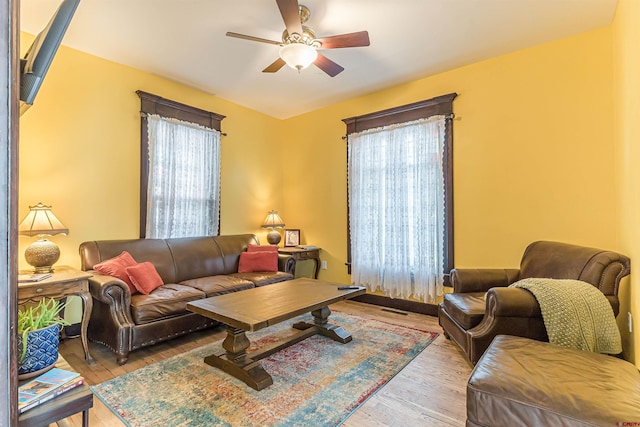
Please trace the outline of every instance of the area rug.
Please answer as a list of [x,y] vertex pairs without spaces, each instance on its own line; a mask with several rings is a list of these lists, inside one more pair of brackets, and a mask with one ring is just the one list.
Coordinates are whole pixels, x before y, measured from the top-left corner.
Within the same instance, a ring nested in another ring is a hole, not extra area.
[[[96,396],[129,427],[169,426],[174,427],[199,426],[335,426],[341,424],[353,411],[387,382],[433,341],[438,333],[404,327],[372,319],[334,311],[330,318],[330,323],[342,326],[354,337],[350,343],[341,344],[322,336],[314,336],[263,359],[260,363],[273,378],[274,384],[260,391],[254,390],[241,381],[203,362],[203,358],[221,349],[221,341],[182,354],[91,387]],[[311,315],[305,315],[260,331],[247,334],[252,343],[249,351],[280,339],[290,331],[290,325],[300,320],[312,321]]]

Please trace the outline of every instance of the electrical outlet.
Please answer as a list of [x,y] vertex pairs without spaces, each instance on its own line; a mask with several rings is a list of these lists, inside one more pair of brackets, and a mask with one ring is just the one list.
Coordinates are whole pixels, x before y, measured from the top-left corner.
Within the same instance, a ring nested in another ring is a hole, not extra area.
[[328,269],[327,268],[327,262],[326,260],[322,260],[321,263],[321,268],[324,270]]
[[633,322],[632,315],[629,311],[628,314],[628,329],[630,333],[633,332]]

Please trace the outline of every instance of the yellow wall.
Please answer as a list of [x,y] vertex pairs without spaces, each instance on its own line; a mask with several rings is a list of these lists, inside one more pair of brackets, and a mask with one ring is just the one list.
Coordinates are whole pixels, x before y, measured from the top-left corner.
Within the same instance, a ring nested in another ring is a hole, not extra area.
[[455,266],[517,267],[526,244],[538,239],[549,239],[607,248],[616,247],[614,155],[612,145],[611,28],[603,28],[573,37],[513,53],[354,99],[287,120],[287,155],[298,160],[283,171],[289,195],[284,202],[307,242],[321,246],[330,268],[322,277],[339,282],[349,282],[344,263],[346,256],[346,147],[341,137],[346,131],[341,119],[453,92],[459,93],[454,105],[454,184]]
[[[284,217],[280,151],[278,137],[281,121],[162,78],[70,49],[63,46],[58,52],[34,104],[20,119],[20,178],[19,196],[20,218],[25,217],[29,206],[41,201],[52,205],[57,216],[70,230],[69,235],[51,237],[61,248],[60,264],[79,266],[78,245],[85,240],[135,238],[139,235],[139,199],[140,101],[135,91],[139,89],[227,116],[222,122],[222,130],[228,134],[222,141],[222,182],[221,199],[222,233],[256,233],[266,242],[266,234],[260,227],[269,210],[279,208]],[[31,36],[22,33],[23,53],[31,41]],[[21,237],[20,252],[34,239]],[[20,258],[20,268],[29,268],[24,260]]]
[[[614,118],[614,107],[638,100],[621,100],[630,83],[618,88],[614,99],[613,76],[631,76],[638,66],[628,67],[625,59],[635,53],[627,39],[635,33],[629,15],[637,16],[637,5],[633,11],[618,18],[615,25],[534,47],[343,102],[317,111],[281,121],[187,87],[64,47],[60,50],[34,106],[21,118],[20,171],[20,212],[25,216],[28,205],[40,201],[54,205],[55,214],[72,230],[69,236],[54,236],[63,253],[60,263],[78,266],[77,248],[80,242],[93,239],[134,238],[138,236],[139,102],[134,90],[139,89],[226,115],[223,126],[222,175],[222,234],[254,232],[266,240],[259,227],[269,209],[278,209],[288,228],[301,228],[301,243],[319,245],[329,269],[321,271],[321,278],[344,283],[351,281],[346,272],[346,164],[345,127],[341,119],[453,92],[460,94],[454,102],[454,190],[455,265],[459,267],[516,267],[527,243],[541,238],[620,250],[631,255],[638,252],[634,214],[640,209],[635,182],[639,182],[627,163],[637,126],[612,142],[614,125],[637,116],[637,108],[625,108]],[[637,295],[631,304],[639,317]],[[31,239],[21,238],[21,252]],[[614,57],[614,44],[622,53]],[[636,197],[631,207],[624,202]]]
[[[625,347],[636,350],[627,355],[629,360],[635,360],[636,365],[640,367],[638,344],[640,340],[640,277],[637,273],[637,265],[633,261],[640,259],[640,169],[637,162],[640,157],[640,124],[638,120],[640,113],[640,55],[638,51],[637,44],[640,39],[640,3],[635,0],[619,0],[613,27],[614,65],[614,128],[616,155],[616,173],[618,193],[617,197],[618,215],[616,219],[619,224],[619,238],[621,250],[632,258],[632,271],[636,271],[621,289],[622,303],[621,312],[625,313],[630,310],[634,319],[634,331]],[[621,326],[626,329],[626,316],[618,316],[625,318]]]

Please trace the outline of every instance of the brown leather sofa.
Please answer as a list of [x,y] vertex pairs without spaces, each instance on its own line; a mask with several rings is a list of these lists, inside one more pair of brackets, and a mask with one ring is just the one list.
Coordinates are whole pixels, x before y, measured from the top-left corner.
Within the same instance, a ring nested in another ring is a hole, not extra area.
[[438,309],[439,322],[446,336],[458,344],[471,364],[475,364],[497,334],[513,335],[548,342],[548,337],[537,300],[528,290],[507,287],[520,279],[530,278],[574,279],[584,281],[594,285],[605,295],[611,304],[615,315],[619,313],[618,289],[620,280],[630,273],[630,260],[626,256],[610,251],[557,242],[539,241],[530,244],[524,252],[519,269],[452,269],[450,276],[453,293],[446,294]]
[[[277,272],[238,273],[240,253],[246,250],[248,244],[259,244],[257,237],[251,234],[208,237],[91,241],[82,243],[79,248],[82,270],[89,271],[94,275],[89,279],[90,291],[94,302],[88,329],[88,338],[92,341],[105,345],[115,351],[119,365],[126,363],[130,351],[215,325],[219,323],[186,310],[186,304],[190,301],[293,279],[294,259],[287,255],[279,255]],[[101,274],[92,269],[94,265],[118,255],[127,250],[137,262],[149,261],[154,264],[164,284],[147,295],[141,294],[132,295],[127,284],[119,279]]]
[[548,426],[636,426],[640,424],[640,374],[633,364],[616,357],[563,347],[519,337],[501,335],[496,337],[486,352],[475,366],[467,383],[467,427]]

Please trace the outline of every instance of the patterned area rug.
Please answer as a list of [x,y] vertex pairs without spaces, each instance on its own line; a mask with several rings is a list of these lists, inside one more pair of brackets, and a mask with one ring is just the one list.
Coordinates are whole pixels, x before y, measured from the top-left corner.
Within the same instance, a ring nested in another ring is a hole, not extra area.
[[[167,426],[338,426],[361,404],[394,376],[437,337],[437,333],[403,327],[371,319],[334,311],[330,317],[330,323],[343,326],[354,338],[350,343],[341,344],[322,336],[314,336],[261,360],[261,364],[273,378],[274,384],[258,392],[242,382],[203,362],[203,358],[222,348],[220,341],[146,367],[91,387],[94,393],[130,427]],[[252,343],[249,351],[281,338],[291,330],[289,326],[299,320],[313,321],[309,314],[248,335]]]

